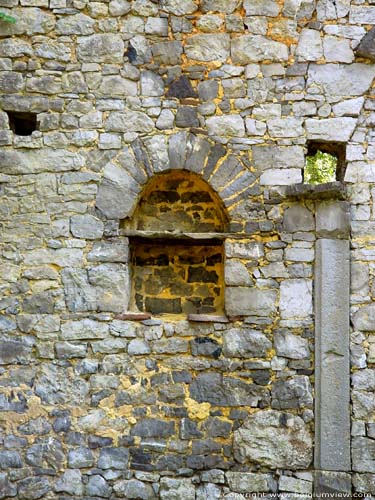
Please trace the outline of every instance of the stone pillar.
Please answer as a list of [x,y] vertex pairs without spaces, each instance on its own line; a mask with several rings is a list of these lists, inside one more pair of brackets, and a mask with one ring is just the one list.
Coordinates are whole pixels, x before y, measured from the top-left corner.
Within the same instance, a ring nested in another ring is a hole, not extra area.
[[316,471],[315,493],[328,492],[332,494],[336,492],[347,492],[347,472],[351,469],[350,448],[350,379],[349,334],[350,252],[349,239],[350,220],[348,203],[339,201],[321,202],[317,208],[316,221],[317,239],[316,248],[315,284],[315,339],[316,344],[315,365],[315,410],[316,414],[315,425],[315,467]]

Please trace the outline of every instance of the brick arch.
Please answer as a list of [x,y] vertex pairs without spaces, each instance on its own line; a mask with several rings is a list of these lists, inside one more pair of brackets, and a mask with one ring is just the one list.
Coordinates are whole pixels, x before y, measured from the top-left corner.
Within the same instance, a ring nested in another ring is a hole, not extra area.
[[131,217],[135,210],[140,196],[148,180],[156,174],[175,169],[187,170],[201,176],[217,194],[225,207],[229,209],[242,195],[254,180],[254,176],[243,164],[239,156],[235,153],[231,152],[224,146],[207,137],[184,131],[169,135],[156,135],[136,140],[120,152],[104,166],[102,180],[97,194],[96,207],[106,219],[122,219]]

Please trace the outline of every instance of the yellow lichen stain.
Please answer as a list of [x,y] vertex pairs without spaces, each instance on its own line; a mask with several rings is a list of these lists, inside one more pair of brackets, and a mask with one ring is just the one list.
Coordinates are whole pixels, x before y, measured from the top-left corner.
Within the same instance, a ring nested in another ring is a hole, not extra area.
[[210,410],[211,406],[210,403],[199,403],[193,399],[189,398],[185,398],[185,406],[186,406],[189,417],[190,418],[194,420],[203,420],[210,416]]

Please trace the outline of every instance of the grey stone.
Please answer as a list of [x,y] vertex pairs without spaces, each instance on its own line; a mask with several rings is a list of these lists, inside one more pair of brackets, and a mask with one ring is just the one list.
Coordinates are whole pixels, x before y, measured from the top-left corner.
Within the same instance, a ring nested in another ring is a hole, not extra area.
[[62,324],[61,329],[61,335],[62,339],[67,340],[101,339],[106,337],[108,333],[108,326],[106,323],[102,323],[89,319],[84,319],[77,321],[71,320],[66,322]]
[[261,172],[269,168],[293,168],[291,167],[303,168],[305,160],[303,148],[299,146],[289,146],[285,147],[275,146],[254,146],[252,149],[253,161],[257,171]]
[[193,356],[211,356],[216,359],[220,356],[222,349],[219,343],[214,339],[207,337],[197,337],[191,341],[191,348]]
[[181,63],[181,56],[183,52],[183,48],[181,42],[177,41],[170,41],[166,42],[162,42],[153,44],[151,49],[154,60],[157,64],[164,65],[173,65]]
[[129,277],[128,266],[121,264],[112,264],[106,263],[89,269],[88,272],[89,282],[96,287],[98,310],[103,311],[122,312],[127,309],[129,298]]
[[163,477],[160,481],[160,498],[163,500],[178,500],[182,499],[189,500],[195,500],[195,487],[191,479],[185,478],[176,478]]
[[190,81],[186,75],[182,75],[182,76],[172,82],[169,86],[168,92],[166,93],[167,97],[175,97],[180,99],[190,97],[197,97],[197,93],[193,88]]
[[153,120],[144,113],[139,111],[133,111],[129,109],[124,112],[117,112],[117,111],[110,113],[108,118],[106,122],[106,130],[113,132],[149,132],[153,129],[154,124]]
[[128,449],[119,447],[117,448],[109,448],[111,447],[101,449],[98,461],[98,467],[102,469],[117,469],[122,470],[127,468],[128,464],[129,457],[129,453]]
[[26,456],[26,463],[34,467],[49,467],[57,471],[61,468],[65,460],[65,455],[60,442],[56,439],[47,437],[47,438],[40,439],[34,443],[31,447],[27,449]]
[[2,337],[0,341],[0,365],[17,364],[26,364],[31,361],[31,357],[32,349],[35,343],[35,338],[26,336],[18,337],[12,336],[12,337],[5,335],[2,332]]
[[35,392],[41,399],[44,403],[53,405],[58,404],[65,404],[69,402],[76,405],[82,404],[89,391],[88,383],[80,378],[69,379],[66,369],[50,364],[44,364],[38,373],[35,382]]
[[276,352],[278,356],[286,357],[292,359],[308,359],[310,355],[308,340],[284,330],[279,330],[274,333],[274,340]]
[[268,316],[276,311],[276,292],[272,290],[267,290],[243,287],[227,287],[225,291],[225,307],[227,315],[232,316],[242,315],[249,316]]
[[318,469],[342,471],[350,470],[350,413],[349,358],[349,240],[319,239],[316,246],[315,291],[316,335],[316,358],[315,362],[316,378],[316,390],[315,411],[318,424],[316,431],[316,438],[315,465]]
[[95,242],[91,250],[86,257],[89,262],[109,262],[128,263],[129,247],[127,238],[114,238],[113,240],[109,240],[97,242]]
[[304,319],[309,318],[312,314],[312,281],[307,279],[289,279],[283,281],[280,286],[280,311],[282,319]]
[[321,238],[335,238],[348,239],[350,232],[350,207],[348,202],[338,201],[332,201],[330,202],[323,202],[317,205],[316,220],[316,226],[317,236]]
[[55,27],[56,31],[59,35],[91,35],[94,31],[94,27],[95,21],[90,17],[80,13],[75,15],[61,17],[57,22]]
[[0,473],[0,499],[5,499],[11,497],[15,497],[17,494],[17,486],[9,481],[8,475],[5,473]]
[[122,16],[128,13],[131,9],[131,4],[132,3],[127,0],[111,0],[109,3],[109,12],[111,16]]
[[129,342],[128,350],[128,354],[131,355],[141,355],[148,354],[152,351],[149,345],[146,341],[139,339],[134,339]]
[[231,56],[234,64],[247,64],[262,61],[266,59],[276,62],[280,61],[284,61],[288,59],[288,51],[287,46],[282,43],[273,41],[261,35],[242,35],[232,40],[231,45]]
[[68,464],[70,468],[74,468],[76,469],[92,467],[94,465],[95,461],[92,451],[88,448],[80,447],[69,451],[68,456]]
[[225,332],[223,338],[223,355],[230,357],[261,357],[266,355],[268,350],[272,347],[272,344],[264,334],[258,331],[246,328],[232,328]]
[[0,451],[0,469],[17,468],[21,468],[22,466],[22,460],[20,454],[15,451],[4,450]]
[[265,396],[263,389],[253,384],[247,383],[237,379],[229,377],[223,377],[221,374],[213,372],[207,372],[198,375],[190,386],[190,397],[201,403],[206,402],[210,403],[215,406],[225,406],[225,407],[246,405],[244,406],[257,406],[259,401]]
[[87,344],[76,344],[68,342],[56,342],[55,346],[56,354],[57,358],[61,359],[84,358],[87,354]]
[[[152,56],[151,49],[147,39],[141,35],[136,35],[129,41],[127,50],[125,54],[128,58],[130,63],[138,66],[147,63],[151,62]],[[139,23],[139,20],[135,20],[135,18],[131,18],[134,20]],[[143,23],[141,23],[142,27],[143,29]]]
[[244,472],[226,472],[226,476],[229,486],[231,490],[237,493],[250,493],[267,492],[274,491],[275,487],[275,483],[271,474],[254,473]]
[[230,36],[227,34],[200,34],[188,38],[185,45],[185,52],[187,57],[194,60],[207,62],[214,61],[224,62],[229,57],[230,49]]
[[236,114],[226,115],[211,117],[206,120],[206,124],[207,126],[209,135],[244,137],[245,133],[245,129],[244,122],[241,116]]
[[207,12],[211,11],[222,12],[226,14],[230,14],[240,6],[240,0],[203,0],[201,6],[203,12]]
[[273,410],[258,411],[258,412],[248,417],[242,426],[234,432],[234,454],[237,461],[244,464],[248,461],[258,463],[273,469],[280,468],[286,468],[290,470],[304,469],[310,466],[312,458],[312,440],[308,428],[301,418],[294,415]]
[[81,472],[77,469],[73,469],[71,470],[66,470],[62,476],[56,483],[54,488],[56,492],[62,492],[67,493],[71,495],[82,495],[84,491]]
[[318,0],[317,5],[317,19],[320,21],[325,21],[331,19],[337,19],[345,17],[349,13],[350,5],[350,0],[339,0],[334,3],[329,0]]
[[350,139],[355,129],[357,123],[356,119],[348,117],[339,117],[341,118],[314,119],[316,118],[307,119],[305,123],[306,128],[306,132],[308,139],[313,140],[335,141],[340,142],[348,142]]
[[103,180],[99,188],[96,200],[97,207],[108,219],[121,219],[130,215],[133,211],[135,207],[138,192],[140,191],[140,187],[128,173],[123,169],[113,164],[109,164],[105,167]]
[[357,56],[362,57],[364,57],[370,59],[371,61],[375,61],[375,49],[374,45],[375,37],[375,30],[373,27],[371,30],[367,32],[360,42],[355,51]]
[[78,170],[83,167],[85,162],[82,156],[75,152],[75,153],[65,150],[52,150],[47,149],[40,151],[27,150],[21,151],[1,151],[0,156],[0,169],[1,173],[23,174],[33,174],[45,172],[61,172],[65,171]]
[[164,93],[164,81],[160,76],[155,73],[151,71],[143,71],[141,74],[141,78],[140,82],[141,86],[141,95],[146,96],[162,96]]
[[272,0],[265,4],[260,0],[244,0],[244,7],[247,16],[262,16],[277,17],[280,11],[280,7],[276,0]]
[[143,418],[138,421],[131,429],[131,435],[135,436],[139,436],[143,438],[151,438],[149,437],[164,438],[169,437],[173,435],[175,431],[175,426],[174,422],[170,421],[169,422],[157,419],[149,418]]
[[[329,63],[322,65],[310,64],[308,72],[308,78],[307,82],[308,88],[319,88],[326,98],[328,102],[336,102],[346,97],[357,96],[364,94],[371,84],[375,76],[375,68],[371,66],[359,63],[355,63],[347,65],[342,65]],[[340,122],[333,122],[330,125],[340,126]]]
[[162,9],[167,11],[177,16],[181,16],[191,14],[197,10],[197,5],[191,0],[161,0],[161,5]]
[[124,42],[119,34],[96,34],[78,39],[77,58],[82,62],[109,63],[119,63],[123,62],[124,48]]
[[200,82],[198,85],[198,90],[199,98],[203,101],[211,101],[217,97],[218,93],[218,82],[215,80],[205,80],[207,81]]
[[352,452],[353,470],[357,472],[364,472],[375,473],[375,440],[363,437],[355,437],[352,441]]
[[107,482],[102,476],[98,475],[93,475],[89,477],[88,482],[86,486],[86,494],[90,496],[96,496],[105,498],[109,498],[111,495],[112,489]]
[[350,474],[344,472],[322,471],[316,471],[314,477],[314,491],[321,496],[329,494],[332,498],[337,498],[341,496],[351,495],[352,489],[352,483]]
[[179,106],[176,115],[176,126],[181,128],[194,127],[198,127],[199,123],[197,111],[196,107],[190,106]]
[[312,389],[308,376],[298,375],[285,381],[283,380],[276,381],[273,386],[271,394],[272,398],[271,406],[275,409],[288,409],[312,407],[313,403]]
[[123,480],[115,484],[114,489],[117,497],[129,499],[136,499],[147,500],[156,499],[155,493],[152,487],[149,483],[145,483],[136,479],[132,479],[128,480]]
[[284,213],[283,227],[285,231],[291,232],[304,231],[311,231],[315,229],[314,217],[310,210],[305,207],[301,205],[294,205],[286,209]]
[[87,271],[79,268],[67,268],[62,271],[61,275],[64,286],[66,304],[69,310],[73,312],[93,310],[97,309],[96,293],[95,289],[89,284],[88,280]]
[[320,36],[320,32],[316,30],[306,28],[301,31],[298,43],[296,50],[296,54],[299,61],[316,61],[323,56],[323,49],[322,40]]
[[21,500],[33,500],[41,498],[45,496],[50,490],[50,484],[47,478],[41,477],[28,477],[18,482],[18,498]]
[[351,63],[354,59],[354,54],[350,44],[350,41],[345,39],[341,40],[334,36],[325,36],[323,42],[323,46],[324,56],[327,62],[336,62]]
[[95,239],[101,238],[103,234],[104,226],[103,222],[98,218],[88,214],[83,215],[76,215],[71,217],[70,222],[71,231],[73,235],[78,238]]
[[312,482],[301,479],[299,479],[289,476],[280,476],[279,487],[280,491],[283,491],[295,493],[302,495],[306,494],[307,495],[312,495]]

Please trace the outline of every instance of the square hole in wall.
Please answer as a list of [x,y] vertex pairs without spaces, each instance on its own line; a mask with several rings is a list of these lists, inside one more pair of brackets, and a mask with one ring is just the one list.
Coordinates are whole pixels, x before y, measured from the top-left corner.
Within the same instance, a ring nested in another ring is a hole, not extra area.
[[19,112],[7,111],[9,122],[10,129],[17,135],[22,136],[30,136],[34,131],[38,130],[37,114],[33,113]]
[[304,184],[313,184],[315,185],[338,181],[342,182],[344,178],[345,172],[346,144],[342,143],[337,143],[310,141],[307,145],[308,149],[304,171]]

